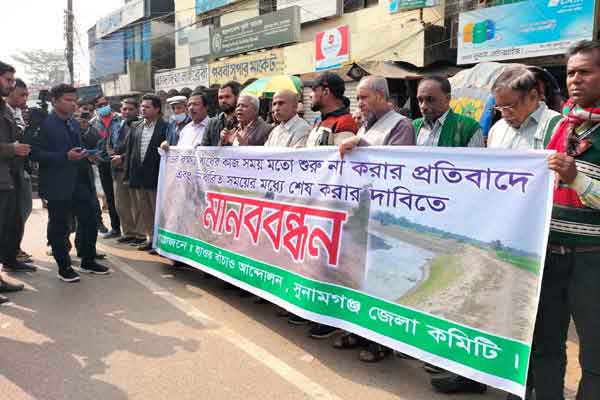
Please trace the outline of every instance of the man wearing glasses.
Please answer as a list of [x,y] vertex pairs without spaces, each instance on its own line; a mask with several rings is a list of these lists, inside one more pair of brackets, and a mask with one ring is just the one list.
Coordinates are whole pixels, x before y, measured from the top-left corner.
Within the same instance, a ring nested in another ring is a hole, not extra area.
[[530,149],[542,149],[546,147],[555,128],[562,118],[560,114],[548,108],[544,102],[538,90],[535,75],[525,67],[516,67],[505,70],[497,79],[492,88],[492,92],[496,103],[495,109],[501,114],[502,118],[490,129],[487,147],[492,148],[517,149],[525,150]]

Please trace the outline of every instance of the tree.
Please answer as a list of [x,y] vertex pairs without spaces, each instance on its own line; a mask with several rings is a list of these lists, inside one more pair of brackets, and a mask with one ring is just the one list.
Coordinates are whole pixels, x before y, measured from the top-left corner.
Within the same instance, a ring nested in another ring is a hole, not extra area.
[[22,65],[29,78],[29,83],[36,86],[49,87],[56,84],[65,82],[67,78],[66,60],[62,50],[51,50],[38,49],[34,50],[21,50],[18,54],[11,56],[14,61]]

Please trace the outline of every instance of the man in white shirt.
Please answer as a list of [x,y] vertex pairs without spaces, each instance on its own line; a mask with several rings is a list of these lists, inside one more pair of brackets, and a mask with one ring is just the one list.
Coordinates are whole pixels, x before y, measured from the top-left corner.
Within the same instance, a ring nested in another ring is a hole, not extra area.
[[502,114],[502,119],[495,123],[489,131],[487,148],[499,148],[525,150],[532,149],[543,149],[549,141],[555,127],[562,118],[560,114],[548,108],[535,87],[531,90],[527,90],[535,76],[525,68],[512,68],[500,75],[492,88],[492,93],[496,101],[496,109]]
[[[176,146],[185,149],[194,148],[201,145],[210,118],[207,115],[207,106],[208,100],[206,94],[200,91],[196,91],[191,94],[187,104],[187,111],[192,120],[181,130]],[[169,151],[169,143],[165,141],[161,144],[161,148],[165,151]]]
[[278,90],[274,95],[273,100],[273,112],[275,119],[280,122],[271,132],[265,144],[266,147],[285,147],[298,148],[305,147],[307,139],[311,129],[308,123],[297,115],[298,106],[298,98],[297,94],[290,90]]

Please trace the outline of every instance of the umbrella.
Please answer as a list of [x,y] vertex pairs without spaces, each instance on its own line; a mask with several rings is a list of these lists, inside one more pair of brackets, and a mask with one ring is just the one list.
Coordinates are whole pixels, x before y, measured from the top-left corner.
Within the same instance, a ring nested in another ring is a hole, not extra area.
[[270,98],[278,90],[287,89],[299,94],[301,93],[301,88],[302,84],[300,78],[295,76],[281,75],[275,75],[277,76],[272,76],[260,78],[246,87],[241,93],[250,94],[257,97],[261,97],[264,96]]

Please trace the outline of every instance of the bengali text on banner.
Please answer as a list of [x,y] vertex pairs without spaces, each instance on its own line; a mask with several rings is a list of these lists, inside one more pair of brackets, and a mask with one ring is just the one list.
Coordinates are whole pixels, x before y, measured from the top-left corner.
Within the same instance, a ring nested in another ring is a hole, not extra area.
[[548,170],[545,151],[516,152],[479,149],[455,149],[412,147],[374,147],[357,149],[341,160],[335,147],[295,150],[256,147],[179,149],[174,147],[162,157],[157,204],[155,244],[160,254],[186,263],[238,286],[306,318],[346,330],[454,372],[519,395],[524,393],[551,211],[553,174]]

